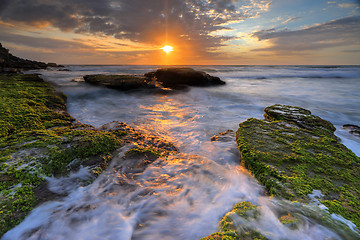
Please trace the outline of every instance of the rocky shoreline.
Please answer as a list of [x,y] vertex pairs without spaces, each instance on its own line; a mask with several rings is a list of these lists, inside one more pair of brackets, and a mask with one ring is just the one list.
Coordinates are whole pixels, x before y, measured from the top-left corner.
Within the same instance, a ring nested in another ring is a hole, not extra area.
[[[119,158],[119,152],[128,147],[128,151],[120,157],[123,164],[122,171],[130,178],[141,172],[159,157],[167,156],[178,151],[172,144],[156,137],[144,134],[122,122],[113,122],[98,128],[80,123],[66,113],[66,95],[55,91],[50,84],[45,82],[37,75],[13,74],[0,74],[0,81],[4,90],[1,96],[5,101],[1,102],[0,132],[1,165],[0,169],[1,187],[1,235],[19,223],[33,208],[46,201],[57,199],[66,196],[66,192],[50,191],[46,178],[66,176],[85,167],[90,174],[88,181],[81,181],[79,186],[90,184],[109,164],[113,158]],[[358,236],[344,224],[332,219],[330,213],[335,213],[346,218],[359,226],[359,168],[360,162],[359,158],[338,141],[334,133],[335,128],[331,123],[313,115],[308,110],[292,106],[274,105],[265,109],[265,120],[249,119],[241,124],[236,134],[236,138],[242,158],[241,162],[265,187],[269,195],[306,204],[311,202],[311,194],[320,190],[316,197],[321,204],[327,207],[328,211],[308,213],[321,216],[321,225],[345,229],[342,236]],[[232,211],[220,222],[219,231],[204,239],[267,239],[254,228],[240,228],[234,221],[234,216],[247,219],[249,215],[261,215],[261,211],[252,203],[244,202],[236,205]],[[296,222],[300,222],[293,213],[283,213],[278,220],[296,227]],[[212,137],[211,141],[229,141],[235,132],[228,131]],[[249,217],[254,222],[255,217]]]
[[[55,64],[48,64],[21,59],[13,56],[0,46],[0,84],[2,88],[0,106],[0,236],[21,222],[32,209],[44,202],[62,198],[70,193],[65,189],[53,189],[48,183],[49,178],[67,177],[84,168],[88,175],[87,179],[70,178],[75,187],[88,185],[107,168],[112,160],[121,161],[121,171],[129,179],[134,178],[160,157],[165,157],[178,152],[177,148],[171,143],[152,135],[145,134],[121,122],[111,122],[98,128],[78,122],[66,112],[66,96],[62,93],[56,92],[53,86],[34,74],[12,73],[25,69],[35,69],[60,66]],[[236,140],[241,156],[241,163],[266,189],[272,203],[278,207],[278,223],[288,229],[298,229],[306,220],[302,216],[335,231],[343,239],[357,239],[360,222],[360,158],[339,142],[338,138],[334,135],[335,127],[329,122],[311,114],[308,110],[294,106],[274,105],[265,109],[265,120],[251,118],[240,124],[236,134]],[[94,75],[84,76],[85,82],[125,91],[149,89],[155,92],[171,92],[185,89],[190,86],[214,86],[226,84],[218,78],[189,68],[164,68],[141,76],[129,75]],[[219,222],[219,231],[203,239],[267,239],[253,223],[262,218],[263,211],[256,203],[240,202]],[[210,141],[233,141],[235,132],[229,130],[212,137]],[[358,126],[352,125],[343,126],[356,136],[359,130]],[[351,230],[351,225],[334,219],[334,216],[345,218],[355,224]],[[314,209],[306,205],[315,202],[328,210]],[[292,211],[281,210],[282,205],[294,210]],[[123,187],[132,187],[123,182]]]
[[45,82],[37,75],[13,74],[0,74],[0,83],[2,87],[0,107],[2,113],[0,117],[0,177],[1,181],[0,190],[0,236],[13,227],[20,223],[33,208],[46,201],[53,200],[66,195],[66,191],[51,191],[48,186],[47,179],[52,176],[59,177],[69,176],[72,172],[77,171],[81,168],[86,168],[90,175],[88,181],[79,181],[80,186],[90,184],[109,164],[112,159],[118,156],[118,152],[126,146],[130,146],[121,160],[125,163],[123,171],[131,178],[131,172],[141,172],[150,164],[158,158],[178,150],[170,143],[153,136],[144,134],[121,122],[112,122],[97,129],[91,126],[80,123],[66,113],[66,95],[56,92],[50,84]]
[[[281,203],[297,208],[301,207],[298,203],[302,204],[302,213],[314,221],[333,230],[343,239],[358,239],[360,235],[355,228],[360,226],[360,158],[340,143],[334,134],[335,128],[331,123],[316,116],[312,115],[310,111],[299,107],[280,105],[275,105],[265,108],[265,120],[251,118],[244,122],[240,123],[236,136],[236,140],[241,156],[241,164],[252,173],[266,189],[269,195],[292,202]],[[234,209],[225,215],[219,224],[219,232],[202,239],[268,239],[259,233],[258,229],[251,223],[261,218],[261,208],[249,202],[243,202],[235,205]],[[298,229],[303,222],[298,214],[289,211],[279,210],[278,217],[279,223],[287,225],[293,229]],[[335,220],[336,216],[341,216],[355,224],[352,229],[342,221]],[[310,210],[306,205],[314,202],[321,207]]]
[[10,53],[8,49],[4,48],[0,42],[0,74],[1,72],[12,73],[18,73],[24,70],[41,69],[45,69],[49,67],[56,67],[54,68],[64,67],[64,66],[56,64],[57,63],[47,63],[36,61],[29,60],[20,58],[15,56]]

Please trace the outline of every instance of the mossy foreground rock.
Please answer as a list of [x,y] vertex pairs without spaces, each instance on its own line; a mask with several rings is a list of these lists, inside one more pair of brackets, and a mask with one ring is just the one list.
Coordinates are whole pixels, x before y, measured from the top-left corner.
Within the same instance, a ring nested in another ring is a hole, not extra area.
[[0,207],[0,237],[7,231],[22,221],[29,212],[40,203],[62,197],[67,193],[52,192],[48,188],[46,178],[53,176],[67,176],[73,171],[78,171],[82,165],[88,169],[91,179],[87,181],[79,180],[81,186],[87,185],[107,167],[114,155],[118,155],[121,147],[127,144],[134,147],[121,160],[129,162],[129,171],[136,167],[137,171],[143,170],[159,156],[164,156],[177,149],[173,145],[154,136],[145,135],[123,123],[117,122],[109,123],[98,129],[88,125],[82,124],[71,117],[65,110],[66,95],[56,92],[50,84],[45,82],[38,75],[10,74],[0,74]]
[[265,108],[265,116],[268,121],[251,118],[240,124],[237,133],[237,142],[242,158],[242,162],[251,172],[266,188],[270,195],[278,196],[290,200],[296,200],[307,203],[311,200],[309,196],[314,190],[321,190],[320,202],[326,206],[330,212],[338,214],[360,226],[360,158],[338,141],[334,133],[335,128],[331,123],[311,114],[308,110],[296,107],[280,105],[276,105]]

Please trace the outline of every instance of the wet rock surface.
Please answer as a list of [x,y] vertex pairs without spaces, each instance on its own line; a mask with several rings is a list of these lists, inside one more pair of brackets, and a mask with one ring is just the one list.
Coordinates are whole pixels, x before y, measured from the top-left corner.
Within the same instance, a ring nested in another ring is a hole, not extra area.
[[[297,202],[292,202],[276,199],[272,199],[264,206],[259,206],[256,204],[246,201],[235,204],[232,210],[225,214],[219,223],[218,232],[214,233],[209,236],[202,238],[202,240],[232,240],[247,239],[251,240],[258,239],[338,239],[348,239],[346,240],[358,239],[360,235],[350,229],[344,222],[334,219],[330,213],[325,210]],[[317,229],[323,229],[327,229],[321,236],[316,233]],[[274,219],[273,225],[269,222]]]
[[162,69],[158,69],[157,71],[144,74],[144,76],[136,75],[88,75],[84,76],[85,82],[92,84],[101,85],[106,87],[124,91],[146,89],[152,89],[152,92],[159,93],[168,93],[173,91],[171,90],[185,90],[189,86],[203,86],[201,87],[209,86],[224,85],[225,83],[217,77],[211,76],[205,72],[199,71],[189,68],[166,68]]
[[339,142],[333,132],[335,128],[331,123],[311,114],[308,110],[292,106],[274,105],[265,109],[265,116],[269,121],[250,119],[240,124],[237,133],[237,142],[242,158],[242,163],[266,188],[270,195],[279,196],[286,199],[304,202],[310,201],[309,196],[313,190],[321,190],[320,202],[326,206],[330,212],[338,214],[360,226],[360,178],[360,158]]
[[350,124],[344,124],[342,128],[348,131],[350,131],[348,132],[356,136],[360,137],[360,127],[356,125]]
[[[274,226],[279,232],[261,228],[261,223],[265,223],[269,209],[263,209],[250,202],[242,202],[235,205],[232,211],[228,212],[219,223],[218,231],[203,239],[214,239],[218,240],[233,239],[281,239],[284,235],[289,239],[300,238],[297,234],[306,232],[310,222],[318,224],[329,229],[328,235],[343,239],[356,239],[360,238],[359,231],[341,221],[334,219],[332,212],[354,222],[359,228],[360,222],[360,185],[360,158],[339,142],[334,134],[335,127],[329,122],[311,114],[308,110],[299,107],[280,105],[266,107],[264,116],[267,120],[261,120],[252,118],[240,124],[235,136],[241,155],[241,164],[247,168],[266,188],[269,195],[295,202],[279,201],[274,198],[270,201],[273,216],[278,218],[278,225]],[[216,141],[232,132],[227,131],[217,135],[213,136],[211,140]],[[308,207],[309,202],[316,205],[321,204],[326,210],[314,206]]]
[[154,84],[147,78],[143,76],[131,75],[88,75],[84,76],[84,78],[85,82],[88,83],[98,85],[107,86],[106,87],[120,90],[125,91],[139,89],[144,89],[155,88],[155,84]]
[[[56,92],[50,84],[45,82],[37,75],[11,74],[0,74],[0,84],[4,90],[0,92],[0,96],[4,101],[0,101],[0,108],[3,112],[0,116],[0,178],[1,182],[0,189],[0,236],[23,220],[26,215],[35,207],[44,202],[61,198],[67,195],[75,188],[88,185],[100,174],[108,168],[113,158],[122,162],[122,171],[127,177],[132,178],[146,169],[146,167],[160,157],[166,156],[178,150],[174,145],[155,136],[145,134],[121,122],[113,122],[105,125],[98,129],[92,126],[81,123],[66,113],[66,95]],[[52,179],[58,186],[49,186],[48,179]],[[118,155],[125,150],[125,154]],[[71,189],[66,189],[71,185]]]
[[157,71],[153,72],[146,73],[145,76],[155,80],[165,87],[174,89],[181,88],[185,86],[207,86],[224,85],[225,83],[224,81],[220,80],[220,78],[212,76],[201,71],[197,71],[191,68],[164,68],[162,69],[158,69]]
[[284,105],[277,104],[272,106],[265,108],[264,113],[265,119],[272,121],[282,121],[296,124],[298,127],[314,131],[325,131],[325,134],[333,134],[336,129],[329,121],[324,120],[317,116],[312,115],[310,110],[305,109],[294,106],[288,106],[284,107]]
[[223,132],[222,132],[211,137],[210,140],[212,141],[227,142],[234,141],[235,137],[235,132],[232,130],[227,130]]

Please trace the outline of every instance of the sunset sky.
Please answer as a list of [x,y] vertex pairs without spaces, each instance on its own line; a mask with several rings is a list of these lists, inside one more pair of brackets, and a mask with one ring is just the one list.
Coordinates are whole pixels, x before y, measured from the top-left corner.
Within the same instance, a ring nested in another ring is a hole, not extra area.
[[[189,65],[202,64],[234,64],[238,65],[249,64],[360,64],[360,0],[194,0],[0,0],[0,42],[15,55],[29,59],[66,64],[181,64]],[[166,53],[161,49],[166,45],[173,46],[173,51]]]

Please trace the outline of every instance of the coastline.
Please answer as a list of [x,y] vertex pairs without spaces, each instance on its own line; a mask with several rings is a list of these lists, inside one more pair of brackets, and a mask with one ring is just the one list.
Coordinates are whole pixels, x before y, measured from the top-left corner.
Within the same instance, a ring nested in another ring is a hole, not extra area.
[[3,89],[1,96],[1,108],[3,113],[0,120],[0,140],[1,158],[0,177],[2,181],[0,188],[1,198],[0,236],[21,222],[33,208],[49,200],[55,200],[66,196],[69,192],[56,192],[48,189],[47,180],[51,177],[64,177],[81,168],[86,168],[89,173],[84,181],[74,184],[79,187],[88,185],[107,168],[112,158],[116,155],[120,148],[126,145],[134,145],[125,154],[124,161],[135,156],[140,159],[137,163],[146,166],[158,158],[177,150],[172,144],[153,136],[145,135],[123,123],[116,122],[105,125],[99,129],[78,122],[66,112],[66,96],[62,93],[56,92],[52,86],[37,75],[15,74],[0,74],[0,82]]
[[[95,129],[94,127],[77,122],[65,112],[65,96],[54,91],[52,86],[45,82],[35,75],[18,75],[5,75],[8,77],[12,76],[21,82],[30,83],[41,89],[46,89],[50,94],[45,97],[41,95],[41,91],[35,90],[36,94],[27,94],[23,99],[21,96],[25,90],[23,84],[17,87],[13,80],[5,79],[4,82],[11,85],[11,91],[6,92],[12,96],[19,99],[14,105],[19,105],[24,102],[30,107],[35,107],[34,111],[30,111],[30,115],[36,119],[31,123],[31,118],[27,120],[29,129],[20,129],[3,125],[10,130],[1,131],[6,139],[1,142],[4,144],[10,139],[14,139],[9,146],[2,146],[2,149],[6,148],[7,155],[2,156],[3,161],[7,156],[16,157],[29,157],[35,160],[44,161],[43,165],[51,162],[50,166],[39,166],[40,170],[35,177],[22,174],[27,171],[14,171],[15,178],[24,179],[27,185],[26,189],[19,188],[21,194],[26,193],[22,199],[13,199],[23,212],[11,212],[11,209],[6,209],[10,219],[17,218],[17,223],[8,221],[12,226],[16,225],[32,208],[45,201],[64,197],[64,195],[50,193],[44,189],[45,178],[53,175],[60,176],[68,175],[71,171],[80,169],[80,165],[88,167],[92,170],[92,175],[84,186],[92,182],[108,165],[118,149],[129,143],[133,143],[135,137],[130,136],[140,135],[137,131],[123,124],[111,124],[114,126]],[[158,144],[151,146],[142,146],[130,151],[127,157],[134,160],[134,152],[137,159],[145,156],[145,167],[152,162],[158,157],[169,154],[169,151],[177,151],[172,145],[168,145],[169,149],[164,149],[159,151]],[[31,152],[31,149],[39,153],[50,153],[42,155],[40,159],[33,155],[16,155],[16,152],[25,150]],[[138,142],[144,140],[144,134],[143,137],[136,137]],[[65,161],[60,163],[53,160],[59,158]],[[21,166],[25,162],[19,162],[15,167]],[[40,195],[36,195],[39,191],[43,194],[40,199]],[[72,157],[78,158],[77,162],[74,162]],[[11,176],[12,172],[9,172],[4,175]],[[18,185],[21,181],[14,183],[14,186]],[[48,103],[43,99],[51,99]],[[22,117],[27,115],[20,112]],[[107,141],[109,145],[104,145]],[[9,103],[12,101],[3,101]],[[10,228],[10,224],[6,227]],[[43,116],[44,113],[48,114]]]

